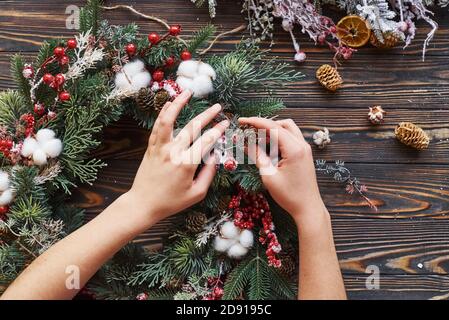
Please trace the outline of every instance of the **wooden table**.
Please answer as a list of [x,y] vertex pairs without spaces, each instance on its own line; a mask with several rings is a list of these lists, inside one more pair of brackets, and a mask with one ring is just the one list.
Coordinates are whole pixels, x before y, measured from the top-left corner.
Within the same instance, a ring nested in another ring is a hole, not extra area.
[[[421,61],[422,43],[429,28],[423,23],[419,23],[419,33],[411,46],[405,50],[380,51],[372,48],[362,48],[349,62],[345,62],[340,70],[345,82],[344,88],[335,94],[325,92],[316,82],[314,74],[319,65],[331,62],[332,55],[327,49],[315,47],[303,34],[299,38],[308,56],[307,62],[301,66],[291,65],[307,75],[305,80],[277,90],[277,94],[283,97],[289,107],[281,116],[294,119],[309,140],[314,131],[326,125],[332,133],[332,144],[324,151],[314,149],[314,157],[329,160],[343,159],[356,175],[370,187],[369,195],[380,208],[376,213],[358,198],[347,195],[342,187],[327,178],[320,177],[320,187],[326,204],[332,214],[335,239],[349,297],[357,299],[421,299],[449,297],[449,158],[449,14],[447,10],[436,10],[440,28],[427,53],[425,62]],[[14,84],[9,73],[9,55],[21,51],[28,58],[35,56],[40,44],[46,39],[59,36],[70,36],[75,31],[66,29],[66,8],[70,5],[82,5],[84,1],[23,0],[25,1],[0,1],[0,90],[13,88]],[[95,155],[107,160],[109,166],[101,172],[98,180],[92,187],[82,186],[74,199],[87,209],[88,217],[93,217],[129,187],[146,146],[147,132],[138,128],[134,121],[125,118],[104,131],[104,142]],[[125,2],[148,14],[152,14],[182,25],[185,33],[189,34],[209,21],[207,9],[197,9],[187,0],[175,0],[163,1],[141,0],[137,1],[106,1],[108,5]],[[419,153],[395,141],[393,131],[399,121],[412,121],[422,126],[432,137],[430,149]],[[242,24],[239,6],[231,1],[220,1],[218,15],[214,22],[222,32]],[[114,23],[121,25],[133,20],[141,24],[143,33],[160,30],[159,26],[147,22],[124,10],[105,15]],[[293,54],[288,34],[277,28],[273,53],[285,61],[291,62]],[[374,128],[367,120],[368,105],[382,105],[387,112],[386,123]],[[146,245],[154,245],[160,242],[167,222],[162,222],[136,240]],[[368,275],[365,268],[375,264],[380,270],[380,290],[367,290],[365,283]],[[241,35],[223,38],[214,48],[213,53],[227,52],[240,39]]]

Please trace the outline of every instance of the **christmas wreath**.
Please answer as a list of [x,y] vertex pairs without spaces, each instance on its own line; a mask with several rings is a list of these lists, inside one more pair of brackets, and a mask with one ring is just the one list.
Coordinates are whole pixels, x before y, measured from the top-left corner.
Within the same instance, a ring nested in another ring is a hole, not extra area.
[[[242,41],[233,51],[226,54],[199,58],[199,51],[216,31],[212,25],[205,26],[187,41],[181,38],[181,26],[167,25],[166,35],[152,33],[142,38],[135,23],[119,27],[100,19],[102,8],[99,0],[90,0],[80,13],[80,34],[69,40],[56,39],[43,44],[33,64],[27,64],[19,54],[12,57],[11,69],[19,89],[0,93],[0,237],[0,288],[4,289],[36,257],[63,237],[83,224],[83,210],[70,205],[70,192],[79,184],[95,182],[98,171],[105,165],[100,159],[90,159],[90,152],[100,145],[99,135],[103,128],[126,113],[131,115],[144,127],[150,129],[162,106],[187,88],[194,92],[194,97],[183,110],[177,121],[180,128],[212,104],[219,102],[224,108],[222,116],[232,120],[235,135],[245,134],[247,128],[239,128],[234,118],[241,116],[272,116],[283,107],[282,101],[270,95],[271,86],[299,80],[303,76],[268,58],[254,43]],[[164,241],[163,249],[157,252],[148,252],[131,243],[108,262],[88,284],[88,291],[101,299],[144,299],[167,298],[183,299],[292,298],[296,296],[295,288],[297,240],[296,229],[289,216],[274,204],[263,192],[259,175],[254,166],[238,163],[233,156],[236,146],[224,137],[214,150],[220,161],[220,168],[206,199],[198,205],[177,216],[171,236]],[[330,167],[319,161],[318,169],[333,176],[359,192],[365,190],[341,163]],[[253,92],[264,92],[267,98],[254,98]],[[280,235],[276,233],[275,226],[284,230]]]

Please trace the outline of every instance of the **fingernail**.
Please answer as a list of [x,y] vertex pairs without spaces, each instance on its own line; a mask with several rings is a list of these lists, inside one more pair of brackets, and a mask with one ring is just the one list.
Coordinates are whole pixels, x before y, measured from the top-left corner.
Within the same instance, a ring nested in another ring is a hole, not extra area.
[[217,112],[221,110],[222,108],[220,104],[216,104],[214,105],[210,108],[214,111],[218,111]]
[[241,117],[237,120],[240,122],[243,122],[247,120],[249,118],[245,117]]
[[226,127],[228,127],[230,125],[230,121],[228,120],[224,120],[223,122],[222,120],[222,125]]

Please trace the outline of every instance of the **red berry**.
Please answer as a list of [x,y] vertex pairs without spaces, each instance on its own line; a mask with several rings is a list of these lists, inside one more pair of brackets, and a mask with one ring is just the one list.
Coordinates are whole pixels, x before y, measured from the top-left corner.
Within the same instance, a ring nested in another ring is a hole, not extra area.
[[45,112],[45,108],[43,104],[39,103],[35,103],[34,105],[34,109],[33,109],[35,114],[39,116],[42,116]]
[[170,57],[168,57],[165,63],[166,68],[167,67],[171,67],[175,62],[175,58],[172,56]]
[[60,65],[62,65],[63,66],[68,64],[69,62],[69,57],[65,55],[66,56],[61,57],[60,62],[59,60]]
[[50,85],[54,80],[54,76],[52,74],[48,73],[44,74],[43,78],[43,82],[48,85]]
[[3,215],[7,213],[9,209],[10,208],[6,205],[2,205],[4,206],[0,206],[0,215]]
[[236,170],[238,165],[236,160],[233,158],[228,158],[224,163],[224,168],[225,170],[231,172],[229,171],[234,171]]
[[181,52],[181,60],[186,61],[186,60],[190,60],[192,57],[191,53],[189,51],[185,50]]
[[67,92],[67,91],[63,91],[59,93],[59,99],[62,101],[66,101],[70,99],[70,93]]
[[137,46],[135,44],[131,43],[128,43],[130,44],[126,45],[125,49],[128,55],[130,56],[134,56],[136,54],[137,50]]
[[172,36],[178,36],[181,32],[181,26],[179,25],[172,25],[174,26],[170,26],[169,30],[169,34]]
[[154,81],[159,82],[163,80],[164,78],[164,72],[161,70],[157,70],[153,72],[152,77]]
[[65,49],[62,47],[56,47],[53,52],[56,57],[61,58],[65,55]]
[[333,27],[330,27],[330,32],[334,34],[335,34],[337,30],[335,26],[331,26]]
[[49,120],[56,118],[57,114],[53,111],[49,111],[47,115]]
[[148,39],[150,43],[154,45],[158,43],[160,41],[160,37],[157,33],[151,32],[153,33],[148,34]]
[[75,49],[77,47],[77,43],[76,39],[69,39],[67,42],[67,47],[70,49]]
[[63,74],[57,74],[54,79],[55,82],[57,86],[62,86],[65,82],[65,78]]

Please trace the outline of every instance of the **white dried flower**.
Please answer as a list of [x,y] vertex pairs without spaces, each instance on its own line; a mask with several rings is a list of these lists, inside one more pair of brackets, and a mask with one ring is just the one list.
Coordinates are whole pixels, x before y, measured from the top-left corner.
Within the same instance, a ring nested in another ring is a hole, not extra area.
[[329,133],[329,131],[327,128],[323,128],[323,130],[319,130],[314,133],[312,139],[313,137],[313,141],[316,146],[321,149],[325,148],[331,141]]

